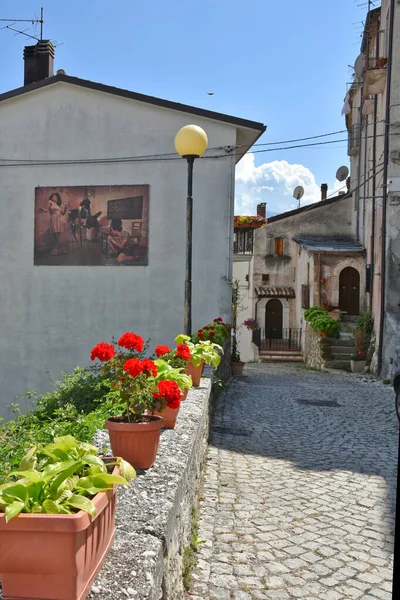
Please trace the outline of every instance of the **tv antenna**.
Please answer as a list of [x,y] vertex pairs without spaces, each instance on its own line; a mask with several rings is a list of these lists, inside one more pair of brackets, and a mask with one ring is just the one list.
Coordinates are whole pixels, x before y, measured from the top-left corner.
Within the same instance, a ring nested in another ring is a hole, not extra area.
[[298,200],[298,206],[300,209],[300,201],[304,194],[304,189],[302,186],[298,186],[294,189],[293,193],[293,197]]
[[347,166],[342,166],[337,170],[336,175],[336,179],[340,182],[342,182],[346,180],[349,174],[349,170]]
[[[1,18],[0,22],[6,22],[11,23],[2,28],[4,29],[8,29],[15,32],[18,34],[25,35],[26,37],[40,41],[43,39],[43,26],[44,22],[43,17],[43,6],[41,9],[41,14],[40,19],[7,19]],[[40,24],[40,37],[27,33],[28,29],[24,30],[16,29],[18,28],[12,27],[17,23],[31,23],[31,25]]]

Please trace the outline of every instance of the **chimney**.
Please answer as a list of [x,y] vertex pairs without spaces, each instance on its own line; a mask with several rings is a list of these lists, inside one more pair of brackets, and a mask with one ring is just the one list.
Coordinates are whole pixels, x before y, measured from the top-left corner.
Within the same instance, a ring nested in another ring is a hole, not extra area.
[[50,40],[40,40],[36,45],[30,46],[26,46],[24,49],[24,85],[28,85],[45,79],[53,76],[54,47]]
[[327,199],[327,195],[328,185],[326,183],[322,183],[324,184],[321,184],[321,201],[325,200]]
[[260,217],[266,218],[266,204],[264,201],[263,203],[259,203],[257,206],[257,216],[262,216]]

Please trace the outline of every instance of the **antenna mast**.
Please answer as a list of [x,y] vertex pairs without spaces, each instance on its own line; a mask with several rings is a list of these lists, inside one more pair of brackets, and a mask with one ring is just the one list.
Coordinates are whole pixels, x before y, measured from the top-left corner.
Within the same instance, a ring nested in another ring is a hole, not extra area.
[[[44,14],[43,7],[41,7],[41,14],[40,19],[10,19],[0,18],[0,22],[7,22],[12,24],[6,25],[3,29],[7,28],[8,29],[14,31],[18,34],[24,35],[27,37],[41,41],[43,38],[43,28],[44,20],[43,16]],[[25,32],[28,30],[22,31],[11,26],[17,23],[31,23],[32,25],[40,23],[40,38],[34,35]]]

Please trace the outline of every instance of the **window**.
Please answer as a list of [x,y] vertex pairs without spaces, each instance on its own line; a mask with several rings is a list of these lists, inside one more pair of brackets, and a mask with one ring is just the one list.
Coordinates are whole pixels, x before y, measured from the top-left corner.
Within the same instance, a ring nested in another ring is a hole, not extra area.
[[264,284],[268,284],[269,282],[269,274],[262,274],[262,283]]
[[283,256],[283,250],[284,242],[284,238],[280,237],[276,237],[275,239],[274,237],[274,255],[277,256]]

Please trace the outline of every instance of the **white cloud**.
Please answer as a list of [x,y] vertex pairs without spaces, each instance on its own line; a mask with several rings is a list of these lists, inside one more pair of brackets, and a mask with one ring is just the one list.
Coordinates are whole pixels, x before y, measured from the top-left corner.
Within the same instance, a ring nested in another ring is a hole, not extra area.
[[[236,170],[236,187],[235,214],[250,215],[256,214],[256,205],[260,202],[267,202],[267,213],[280,213],[297,208],[298,204],[292,195],[295,187],[301,184],[304,188],[305,193],[301,201],[302,206],[321,200],[320,186],[316,182],[313,173],[307,168],[299,164],[291,164],[284,160],[265,163],[259,166],[255,166],[254,155],[250,153],[241,158]],[[328,194],[335,190],[329,189]]]

